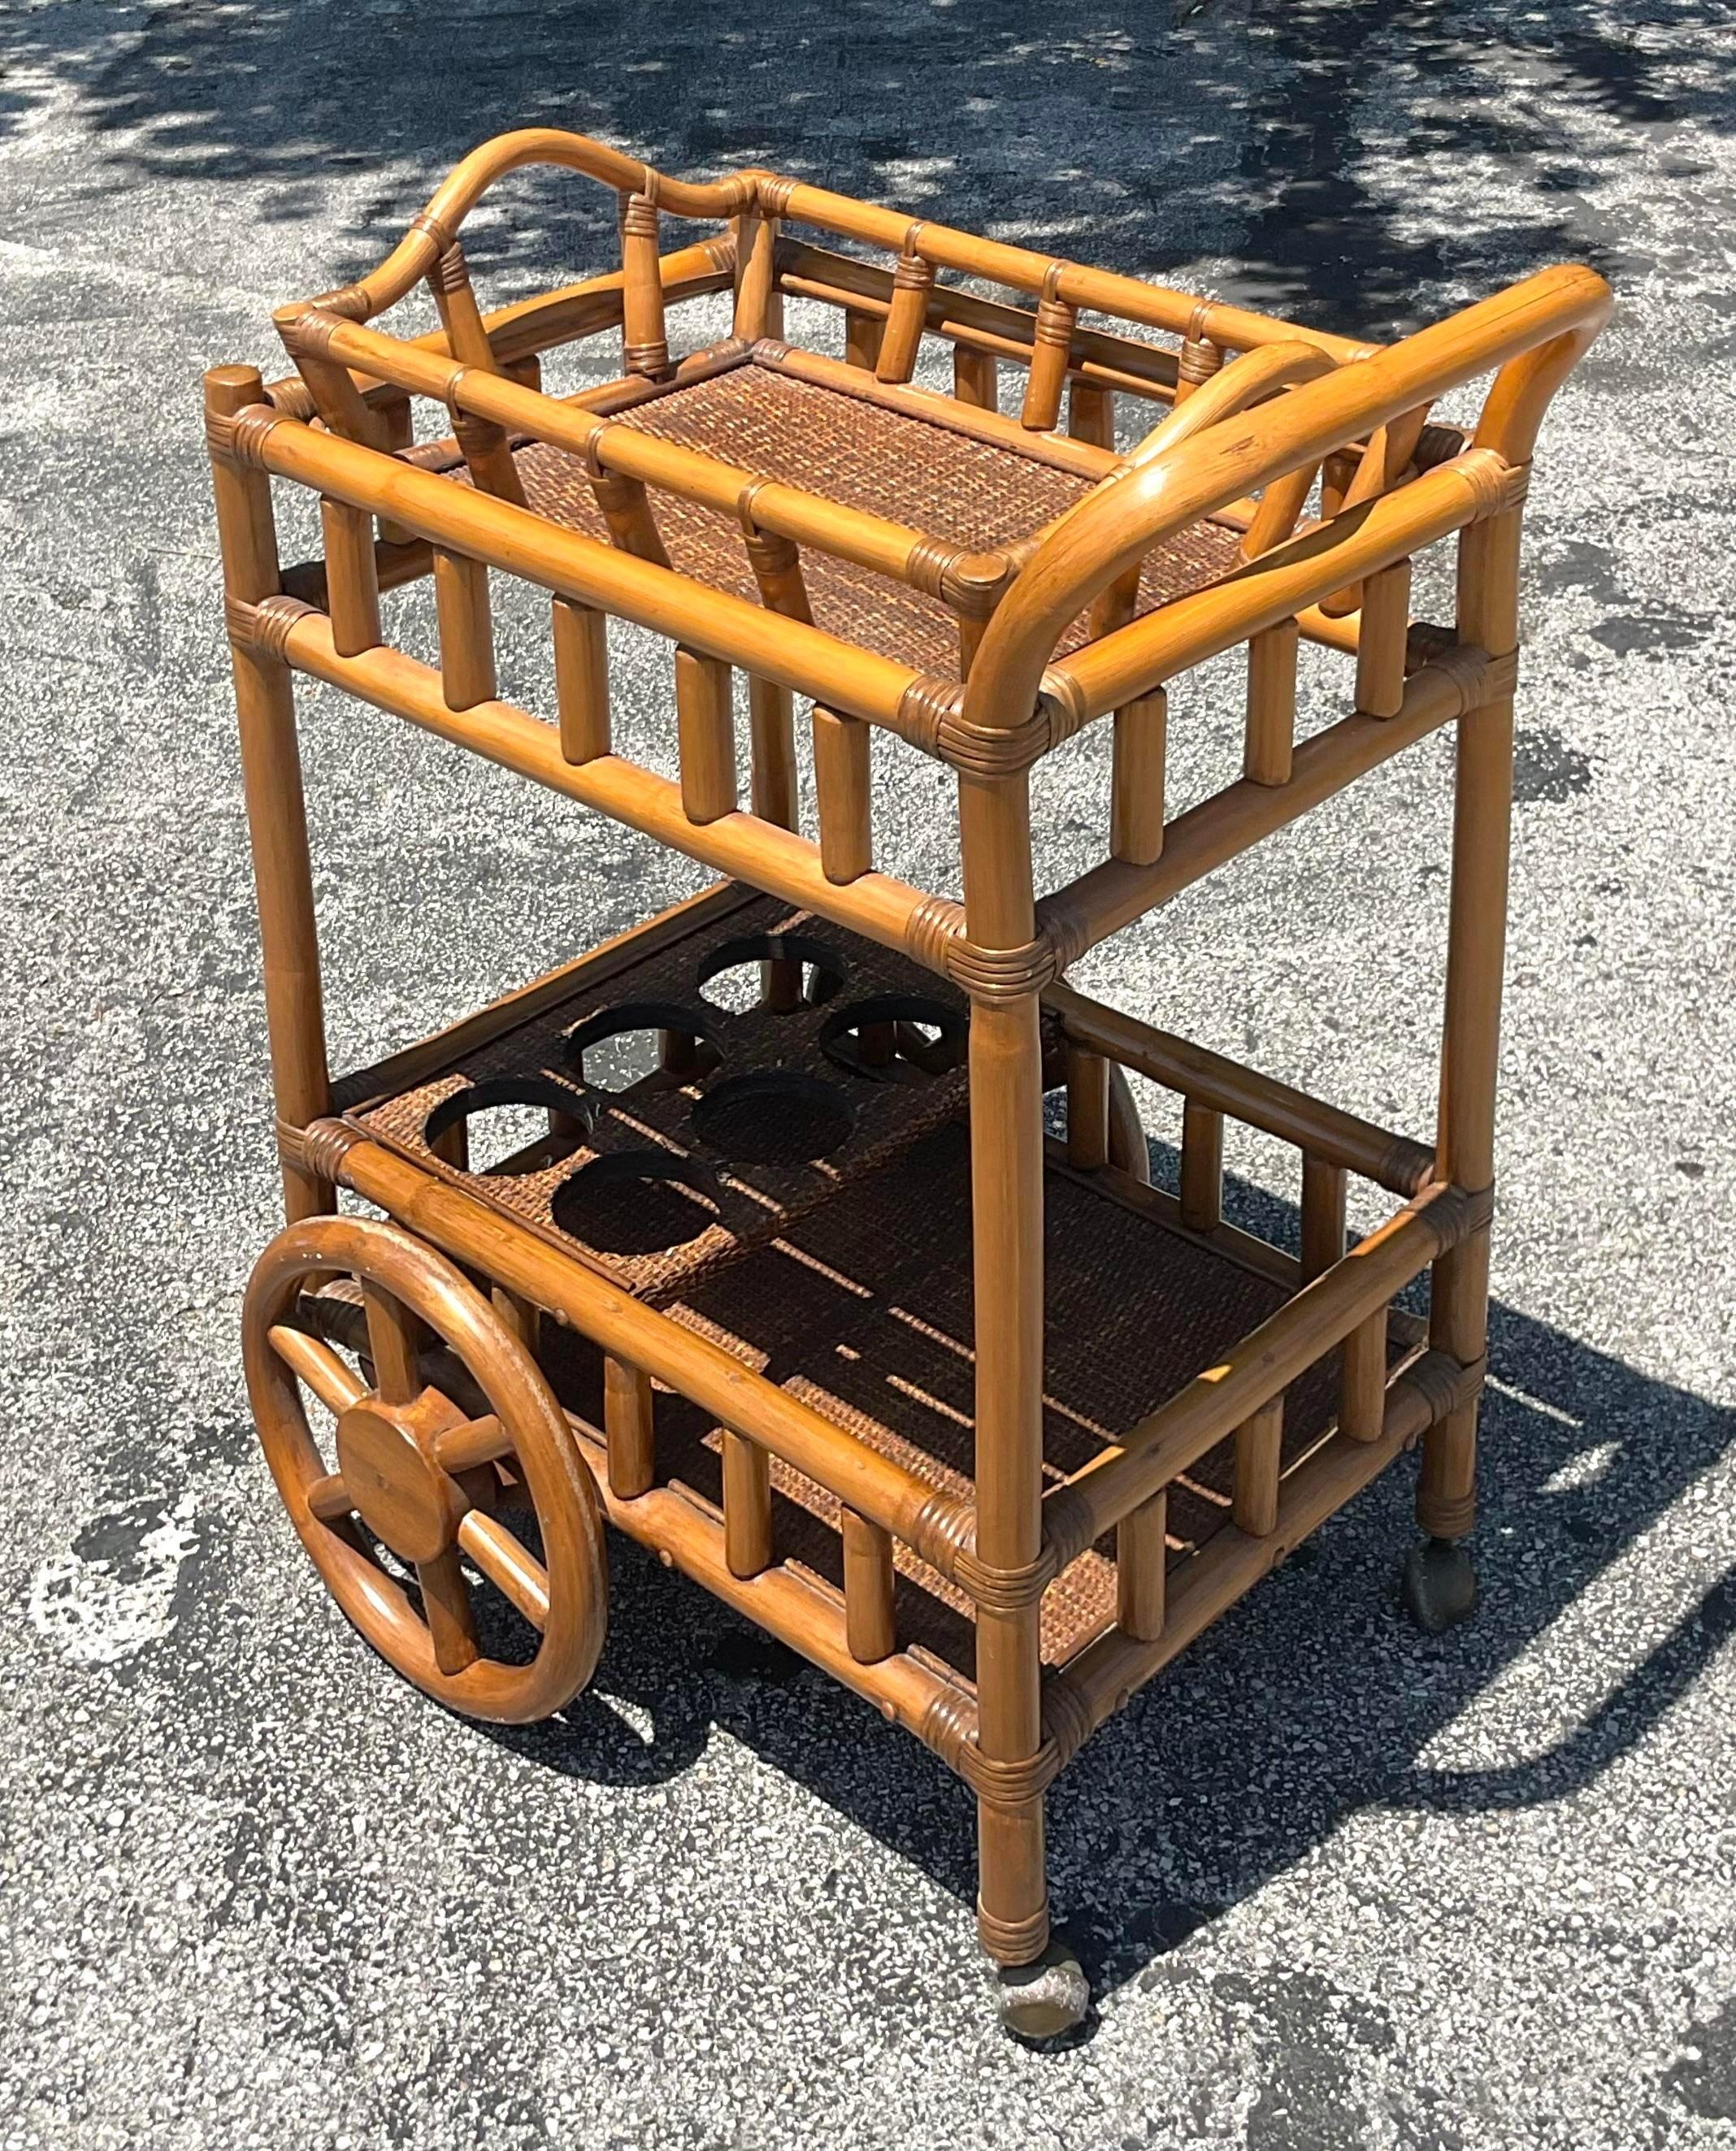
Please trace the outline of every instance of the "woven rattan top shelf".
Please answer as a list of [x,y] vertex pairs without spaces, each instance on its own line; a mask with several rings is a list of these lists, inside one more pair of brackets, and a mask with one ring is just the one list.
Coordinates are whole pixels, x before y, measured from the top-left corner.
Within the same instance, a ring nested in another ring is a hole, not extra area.
[[[678,383],[621,412],[619,423],[717,458],[843,507],[916,529],[935,539],[937,556],[1004,553],[1028,542],[1091,492],[1097,478],[1045,456],[1040,438],[982,439],[954,430],[949,400],[913,390],[901,409],[863,401],[837,383],[802,378],[786,371],[787,347],[764,342],[746,348],[729,369]],[[941,673],[957,664],[959,621],[941,599],[843,558],[812,554],[804,574],[812,622],[825,631],[926,671]],[[707,585],[757,603],[739,517],[676,497],[664,504],[658,524],[672,567]],[[1239,559],[1240,529],[1203,518],[1151,550],[1141,568],[1140,614],[1232,570]],[[545,443],[524,443],[514,454],[528,505],[554,523],[603,539],[608,529],[580,458]],[[1061,637],[1063,655],[1087,640],[1082,615]],[[467,483],[469,477],[454,446],[447,469]]]

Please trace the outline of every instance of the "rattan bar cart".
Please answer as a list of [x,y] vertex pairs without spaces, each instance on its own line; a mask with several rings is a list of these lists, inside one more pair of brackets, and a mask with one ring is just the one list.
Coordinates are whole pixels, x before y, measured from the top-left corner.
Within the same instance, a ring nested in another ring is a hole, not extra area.
[[[979,1928],[1014,2030],[1058,2033],[1085,2008],[1082,1981],[1049,1934],[1044,1791],[1096,1725],[1403,1450],[1421,1444],[1410,1607],[1435,1625],[1470,1609],[1475,1425],[1484,1361],[1522,506],[1539,421],[1611,303],[1588,269],[1551,269],[1391,346],[1368,345],[968,235],[757,170],[688,185],[581,136],[539,129],[499,137],[462,163],[372,275],[276,316],[295,374],[215,368],[205,394],[259,903],[287,1227],[261,1258],[245,1300],[245,1367],[263,1445],[296,1530],[350,1620],[408,1678],[455,1710],[519,1722],[557,1711],[591,1676],[605,1626],[605,1518],[878,1706],[962,1775],[979,1804]],[[421,1044],[337,1081],[329,1075],[291,681],[301,671],[534,780],[715,869],[717,885]],[[1063,981],[1083,952],[1443,726],[1458,735],[1441,1101],[1434,1146],[1387,1131],[1084,995]],[[497,177],[534,164],[571,167],[619,195],[621,267],[489,314],[473,294],[459,227]],[[926,892],[875,868],[870,754],[878,733],[955,775],[963,892]],[[1033,886],[1029,775],[1039,758],[1103,717],[1114,743],[1101,862],[1040,898]],[[1166,819],[1166,684],[1236,644],[1248,650],[1242,777]],[[676,780],[612,751],[609,617],[672,642]],[[1222,1156],[1227,1114],[1302,1152],[1299,1260],[1224,1220]],[[558,707],[548,722],[499,696],[489,575],[548,592]],[[1127,1070],[1183,1099],[1179,1195],[1153,1187]],[[1348,711],[1295,738],[1299,639],[1342,655]],[[620,332],[620,377],[571,396],[542,392],[540,353]],[[1458,533],[1455,621],[1411,620],[1411,557]],[[382,594],[433,578],[438,666],[387,640]],[[324,557],[280,564],[272,480],[317,494]],[[671,310],[732,292],[732,334],[672,361]],[[842,356],[783,342],[787,296],[841,314]],[[480,1116],[514,1107],[539,1117],[504,1162],[469,1169]],[[1346,1249],[1347,1175],[1398,1199],[1388,1222]],[[440,329],[395,338],[367,324],[426,279]],[[816,829],[799,829],[796,711],[810,702]],[[1430,421],[1437,398],[1489,375],[1473,430]],[[747,676],[752,797],[739,797],[732,672]],[[924,342],[952,354],[951,395],[914,382]],[[1116,399],[1156,407],[1137,446],[1117,447]],[[610,1052],[650,1033],[650,1072],[612,1081]],[[1065,1138],[1045,1136],[1045,1091],[1065,1088]],[[665,252],[668,215],[720,228]],[[1391,1303],[1430,1270],[1426,1323]]]

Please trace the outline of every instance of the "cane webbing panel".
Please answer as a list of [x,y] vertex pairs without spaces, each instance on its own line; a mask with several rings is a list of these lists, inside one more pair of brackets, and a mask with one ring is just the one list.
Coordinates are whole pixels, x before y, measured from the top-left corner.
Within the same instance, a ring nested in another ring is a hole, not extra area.
[[[933,1132],[766,1246],[709,1276],[668,1310],[873,1446],[953,1495],[970,1496],[974,1435],[969,1131],[957,1121]],[[1052,1165],[1045,1179],[1045,1475],[1054,1484],[1166,1400],[1277,1309],[1283,1288],[1146,1212],[1130,1209],[1092,1180]],[[964,1597],[903,1546],[896,1547],[899,1642],[924,1649],[968,1676],[974,1674],[973,1612]],[[1112,1539],[1077,1561],[1045,1596],[1041,1627],[1045,1663],[1061,1664],[1112,1617],[1116,1597]],[[842,1585],[838,1502],[832,1496],[774,1460],[774,1553]],[[660,1392],[655,1399],[659,1478],[680,1480],[714,1504],[721,1502],[718,1430],[688,1399]],[[1173,1565],[1228,1522],[1233,1444],[1226,1440],[1171,1489],[1168,1518]],[[1334,1352],[1287,1393],[1283,1459],[1287,1470],[1315,1445],[1335,1416],[1339,1354]],[[600,1412],[596,1369],[585,1347],[549,1339],[550,1367],[569,1407],[595,1422]]]
[[[615,422],[703,451],[754,473],[904,524],[967,551],[991,550],[1030,535],[1091,490],[1091,483],[1006,448],[975,440],[918,416],[891,412],[749,362],[623,412]],[[959,622],[946,606],[891,578],[805,547],[802,569],[817,626],[919,669],[952,675],[959,666]],[[757,604],[760,600],[736,519],[652,487],[650,504],[673,568]],[[1238,533],[1204,521],[1178,532],[1146,557],[1139,606],[1146,610],[1227,572],[1236,563]],[[601,539],[608,534],[580,459],[544,443],[518,448],[514,461],[530,507],[551,520]],[[1063,653],[1085,640],[1082,620],[1061,639]]]

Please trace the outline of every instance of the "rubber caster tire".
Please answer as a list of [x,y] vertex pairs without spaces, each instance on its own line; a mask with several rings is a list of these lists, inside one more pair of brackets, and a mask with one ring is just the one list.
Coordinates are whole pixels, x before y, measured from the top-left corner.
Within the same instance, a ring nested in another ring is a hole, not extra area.
[[1063,1943],[1051,1941],[1042,1956],[1027,1966],[998,1967],[999,2014],[1003,2029],[1022,2042],[1040,2043],[1058,2039],[1079,2028],[1090,2010],[1090,1987],[1077,1958]]
[[1478,1603],[1479,1590],[1475,1569],[1464,1546],[1457,1541],[1433,1537],[1405,1556],[1400,1581],[1401,1598],[1406,1612],[1419,1628],[1429,1634],[1440,1634],[1468,1618]]

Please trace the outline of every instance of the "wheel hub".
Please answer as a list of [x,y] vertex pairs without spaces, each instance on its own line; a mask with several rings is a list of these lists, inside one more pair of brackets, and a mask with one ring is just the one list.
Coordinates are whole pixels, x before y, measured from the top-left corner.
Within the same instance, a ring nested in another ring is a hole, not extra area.
[[414,1564],[432,1561],[452,1545],[466,1504],[455,1482],[423,1451],[413,1408],[395,1409],[371,1398],[346,1410],[338,1419],[336,1438],[340,1470],[356,1509],[368,1529],[398,1556]]

